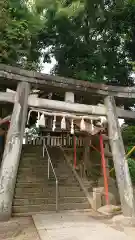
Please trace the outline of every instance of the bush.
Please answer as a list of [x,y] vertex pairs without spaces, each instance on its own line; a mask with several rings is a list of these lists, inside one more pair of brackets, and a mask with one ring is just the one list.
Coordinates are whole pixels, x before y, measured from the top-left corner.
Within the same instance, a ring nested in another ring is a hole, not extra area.
[[[127,162],[128,161],[129,172],[131,177],[131,182],[132,180],[133,185],[135,185],[135,160],[131,158],[128,158]],[[116,179],[116,174],[114,169],[110,174],[111,177],[115,179]]]
[[135,126],[125,126],[122,130],[122,135],[125,147],[127,148],[129,146],[134,146],[135,144]]
[[133,184],[135,184],[135,160],[131,158],[129,158],[128,161],[128,165],[131,178]]

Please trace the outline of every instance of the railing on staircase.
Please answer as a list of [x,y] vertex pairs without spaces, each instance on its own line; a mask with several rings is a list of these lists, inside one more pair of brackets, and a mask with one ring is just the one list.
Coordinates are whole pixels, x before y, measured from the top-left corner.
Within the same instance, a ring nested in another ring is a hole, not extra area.
[[[24,139],[24,144],[37,145],[42,145],[45,140],[45,142],[46,146],[55,147],[63,146],[61,147],[66,148],[73,148],[74,142],[73,138],[72,136],[64,137],[58,136],[60,137],[56,136],[52,136],[48,135],[49,136],[40,136],[33,138],[35,137],[29,137],[25,136]],[[79,149],[80,148],[84,146],[84,139],[81,137],[76,137],[76,145]]]
[[46,151],[48,159],[48,180],[50,177],[50,165],[52,170],[52,171],[55,178],[56,188],[56,213],[58,210],[58,180],[53,166],[50,155],[48,151],[47,147],[45,143],[45,141],[43,141],[43,157],[45,157],[45,151]]

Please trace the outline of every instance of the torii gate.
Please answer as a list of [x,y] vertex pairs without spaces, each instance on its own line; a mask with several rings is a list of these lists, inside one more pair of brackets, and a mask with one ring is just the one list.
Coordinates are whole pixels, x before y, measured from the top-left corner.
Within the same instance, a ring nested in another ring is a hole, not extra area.
[[[109,137],[113,158],[119,190],[122,209],[124,216],[135,216],[135,210],[132,186],[125,154],[124,146],[118,121],[118,117],[134,119],[135,117],[135,112],[123,110],[123,109],[116,107],[115,101],[114,97],[121,98],[135,98],[135,87],[121,87],[109,86],[102,84],[96,84],[78,80],[65,78],[57,76],[52,76],[31,71],[24,70],[18,68],[0,64],[0,87],[16,88],[16,93],[0,92],[0,101],[2,101],[14,103],[13,113],[12,114],[10,128],[8,132],[7,139],[0,172],[0,219],[3,220],[9,219],[11,215],[13,195],[16,181],[16,177],[21,153],[23,136],[26,122],[28,106],[46,109],[82,114],[101,116],[107,116],[109,128]],[[65,101],[56,101],[39,98],[33,98],[30,94],[30,90],[33,86],[39,89],[47,89],[49,93],[53,88],[53,91],[60,91],[65,92]],[[85,95],[93,94],[104,97],[104,106],[89,105],[74,103],[74,94],[79,94]]]

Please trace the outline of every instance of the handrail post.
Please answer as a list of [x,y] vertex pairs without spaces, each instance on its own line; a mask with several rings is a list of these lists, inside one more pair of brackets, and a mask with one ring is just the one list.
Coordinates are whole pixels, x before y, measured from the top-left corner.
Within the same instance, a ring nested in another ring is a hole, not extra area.
[[44,138],[43,140],[43,158],[45,157],[44,150],[45,152],[44,145],[45,147]]
[[43,141],[43,158],[45,155],[44,153],[45,149],[48,157],[48,180],[50,177],[50,164],[52,169],[55,179],[56,183],[56,213],[58,210],[58,180],[53,166],[49,153],[47,147],[45,143],[45,141]]
[[50,177],[50,160],[48,156],[48,180]]
[[58,181],[56,179],[56,213],[58,210]]

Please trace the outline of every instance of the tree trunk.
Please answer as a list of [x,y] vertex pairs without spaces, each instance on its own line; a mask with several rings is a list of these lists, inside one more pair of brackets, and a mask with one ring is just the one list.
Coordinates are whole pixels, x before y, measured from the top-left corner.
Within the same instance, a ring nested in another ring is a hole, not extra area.
[[17,172],[22,148],[23,138],[25,126],[27,114],[28,101],[28,97],[30,90],[29,84],[23,82],[18,85],[16,94],[14,107],[11,119],[11,122],[7,137],[5,149],[3,156],[2,164],[0,172],[0,220],[7,220],[10,218],[12,209],[12,203],[16,179]]

